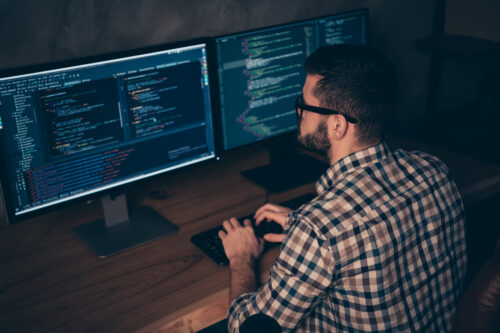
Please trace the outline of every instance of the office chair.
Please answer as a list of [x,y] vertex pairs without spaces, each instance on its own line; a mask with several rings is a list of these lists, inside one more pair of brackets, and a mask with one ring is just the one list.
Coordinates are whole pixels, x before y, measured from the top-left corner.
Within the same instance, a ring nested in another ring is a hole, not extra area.
[[478,332],[487,333],[491,332],[500,333],[500,237],[496,245],[495,254],[483,264],[480,269],[475,275],[467,287],[460,302],[456,315],[452,333]]

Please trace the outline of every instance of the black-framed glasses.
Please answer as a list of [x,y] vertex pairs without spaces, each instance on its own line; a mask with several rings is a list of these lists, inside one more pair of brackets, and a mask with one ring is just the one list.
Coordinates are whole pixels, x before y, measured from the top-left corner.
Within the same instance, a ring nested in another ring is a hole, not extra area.
[[298,119],[302,119],[303,110],[305,110],[324,115],[328,115],[337,114],[344,116],[347,121],[351,123],[358,123],[357,119],[354,118],[341,112],[331,109],[323,108],[310,105],[304,103],[304,100],[302,95],[301,95],[296,98],[295,105],[295,107]]

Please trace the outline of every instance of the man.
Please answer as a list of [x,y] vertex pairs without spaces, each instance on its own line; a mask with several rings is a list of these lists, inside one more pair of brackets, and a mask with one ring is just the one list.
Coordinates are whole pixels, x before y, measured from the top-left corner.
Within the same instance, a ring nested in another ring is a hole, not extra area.
[[299,125],[299,141],[307,147],[326,152],[331,166],[316,183],[318,197],[294,211],[272,204],[263,205],[255,214],[256,224],[272,220],[284,225],[284,235],[266,235],[267,241],[283,241],[280,254],[271,269],[269,280],[257,290],[254,270],[255,262],[261,254],[263,240],[256,238],[249,221],[245,221],[243,226],[234,218],[223,223],[224,230],[219,233],[230,262],[231,281],[230,292],[231,304],[228,317],[230,332],[237,331],[256,318],[262,318],[284,331],[329,332],[446,332],[450,330],[457,303],[461,294],[466,267],[465,220],[461,199],[445,165],[438,159],[422,152],[390,151],[383,141],[383,136],[392,112],[395,95],[395,71],[378,53],[365,47],[343,45],[320,48],[307,59],[305,66],[307,74],[302,96],[297,99],[296,106]]

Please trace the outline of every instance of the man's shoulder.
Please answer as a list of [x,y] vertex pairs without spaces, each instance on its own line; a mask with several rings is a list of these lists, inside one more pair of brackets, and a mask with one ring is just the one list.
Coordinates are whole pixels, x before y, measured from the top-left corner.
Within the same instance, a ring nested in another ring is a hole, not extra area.
[[346,231],[355,224],[367,219],[382,206],[395,206],[401,199],[421,188],[437,182],[449,176],[448,167],[437,157],[421,151],[407,151],[399,148],[390,153],[387,157],[365,167],[351,172],[332,184],[330,188],[325,190],[317,197],[296,212],[297,216],[302,218],[314,225],[326,236],[332,237]]
[[439,173],[448,174],[449,172],[448,168],[442,160],[436,156],[422,151],[415,150],[409,151],[402,149],[395,149],[392,155],[394,159],[403,163],[408,163],[419,171],[424,172],[428,174],[434,174]]

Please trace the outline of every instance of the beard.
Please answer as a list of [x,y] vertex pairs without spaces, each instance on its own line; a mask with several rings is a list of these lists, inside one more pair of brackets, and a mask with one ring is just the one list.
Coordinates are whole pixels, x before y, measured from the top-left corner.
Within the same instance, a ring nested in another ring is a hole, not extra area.
[[319,153],[325,155],[328,153],[331,147],[330,141],[328,137],[328,131],[326,119],[322,119],[319,124],[315,132],[310,134],[302,135],[300,129],[300,121],[298,125],[299,130],[298,137],[298,142],[308,149]]

